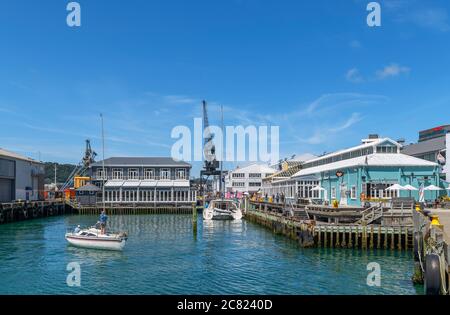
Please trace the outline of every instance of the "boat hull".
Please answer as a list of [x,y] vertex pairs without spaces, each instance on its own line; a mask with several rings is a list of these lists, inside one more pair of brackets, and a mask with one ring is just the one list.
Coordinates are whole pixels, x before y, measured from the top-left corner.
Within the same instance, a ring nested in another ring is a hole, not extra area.
[[105,250],[122,251],[126,243],[126,239],[110,239],[90,238],[86,238],[75,236],[70,235],[66,235],[66,239],[71,245],[76,247],[94,249]]
[[203,213],[203,218],[206,220],[238,220],[242,218],[242,214],[241,211],[231,212],[217,211],[209,209],[205,209]]

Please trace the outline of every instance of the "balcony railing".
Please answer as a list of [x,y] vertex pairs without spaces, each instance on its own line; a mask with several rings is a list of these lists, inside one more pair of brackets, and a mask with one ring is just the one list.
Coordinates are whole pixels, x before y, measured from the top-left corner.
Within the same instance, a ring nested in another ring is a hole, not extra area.
[[91,180],[142,180],[152,181],[165,180],[189,180],[189,178],[188,177],[170,176],[167,177],[163,176],[155,176],[151,177],[141,176],[124,176],[120,177],[114,176],[108,176],[106,177],[94,175]]

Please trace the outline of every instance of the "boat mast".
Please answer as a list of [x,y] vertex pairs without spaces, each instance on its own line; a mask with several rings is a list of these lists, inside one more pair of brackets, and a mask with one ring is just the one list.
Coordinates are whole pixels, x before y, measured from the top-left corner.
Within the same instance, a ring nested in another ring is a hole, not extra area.
[[100,113],[101,120],[102,136],[102,156],[103,154],[102,161],[102,197],[103,211],[105,211],[105,149],[104,130],[104,126],[103,115],[104,114]]
[[[221,199],[224,198],[224,190],[222,193],[222,188],[224,188],[224,182],[222,185],[223,175],[223,164],[224,156],[223,147],[223,143],[222,146],[221,150],[220,169],[220,187]],[[221,122],[222,136],[222,140],[223,138],[224,133],[224,129],[223,110],[223,105],[221,105]]]

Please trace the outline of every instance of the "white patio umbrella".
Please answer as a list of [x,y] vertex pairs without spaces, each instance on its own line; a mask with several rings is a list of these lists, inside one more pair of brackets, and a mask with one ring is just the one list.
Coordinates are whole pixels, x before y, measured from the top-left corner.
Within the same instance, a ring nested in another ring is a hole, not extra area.
[[391,191],[407,190],[408,190],[407,188],[398,184],[395,184],[391,186],[386,189],[386,190]]
[[311,189],[313,191],[325,191],[325,189],[319,186],[316,186]]
[[438,191],[445,190],[441,188],[434,185],[431,185],[424,188],[425,191]]
[[389,191],[397,191],[397,196],[400,197],[400,191],[403,190],[403,191],[405,190],[409,190],[405,188],[405,187],[398,184],[393,184],[393,185],[387,188],[386,190]]
[[[426,187],[425,186],[424,191],[437,191],[435,192],[443,190],[445,190],[439,187],[434,185],[431,185]],[[436,192],[436,198],[438,197]]]
[[406,185],[403,187],[410,191],[418,191],[419,189],[414,187],[414,186],[407,184],[409,185]]
[[316,186],[312,188],[311,191],[318,191],[319,193],[319,198],[320,196],[320,192],[324,192],[327,190],[325,189],[324,188],[319,186]]

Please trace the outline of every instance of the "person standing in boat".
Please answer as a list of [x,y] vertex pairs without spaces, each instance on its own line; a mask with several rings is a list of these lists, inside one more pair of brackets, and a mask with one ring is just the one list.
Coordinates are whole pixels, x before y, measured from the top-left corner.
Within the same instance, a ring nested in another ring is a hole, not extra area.
[[106,232],[106,226],[108,217],[105,210],[102,210],[101,214],[100,215],[100,222],[101,230],[101,234],[105,234]]

